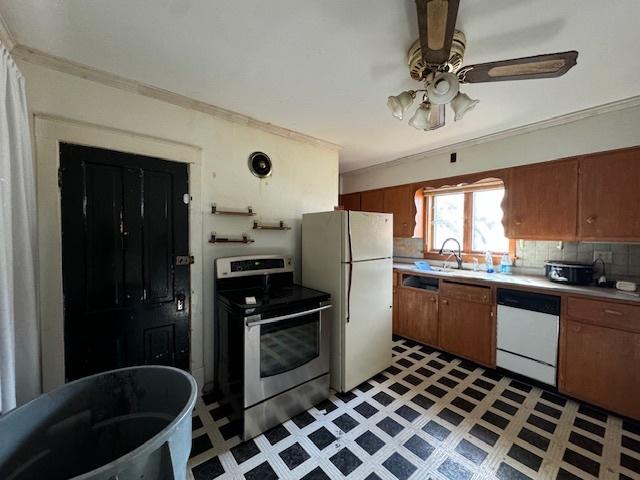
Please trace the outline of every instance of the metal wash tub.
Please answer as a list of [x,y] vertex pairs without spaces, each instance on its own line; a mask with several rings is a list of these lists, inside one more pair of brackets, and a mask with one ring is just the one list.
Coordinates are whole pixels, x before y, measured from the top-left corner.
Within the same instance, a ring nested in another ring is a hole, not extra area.
[[74,381],[36,399],[0,417],[0,479],[11,480],[45,479],[51,480],[74,479],[118,480],[141,479],[185,479],[191,444],[191,415],[196,400],[197,386],[192,376],[176,368],[157,366],[143,366],[115,370]]

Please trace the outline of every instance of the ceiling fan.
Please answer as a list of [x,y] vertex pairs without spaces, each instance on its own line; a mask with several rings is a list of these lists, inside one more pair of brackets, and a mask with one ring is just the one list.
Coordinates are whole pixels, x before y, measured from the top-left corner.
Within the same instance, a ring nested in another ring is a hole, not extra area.
[[466,44],[465,34],[455,28],[460,0],[416,0],[419,36],[408,52],[408,64],[411,78],[425,84],[423,89],[409,90],[388,98],[387,104],[393,116],[401,120],[415,99],[418,92],[423,93],[423,100],[408,123],[415,128],[427,131],[442,127],[445,123],[445,105],[449,103],[455,115],[454,120],[461,120],[465,114],[476,106],[479,100],[475,100],[460,91],[460,84],[560,77],[576,64],[578,54],[576,50],[464,66],[462,65]]

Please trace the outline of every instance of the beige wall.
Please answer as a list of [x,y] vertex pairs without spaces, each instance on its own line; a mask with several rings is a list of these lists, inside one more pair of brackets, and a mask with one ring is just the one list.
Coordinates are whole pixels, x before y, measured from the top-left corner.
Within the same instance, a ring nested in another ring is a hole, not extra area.
[[[601,114],[562,125],[550,127],[455,150],[457,154],[457,161],[454,165],[449,162],[449,152],[433,155],[426,154],[415,158],[396,161],[383,165],[341,174],[341,192],[347,193],[432,179],[441,178],[482,171],[550,160],[581,154],[632,146],[640,144],[640,107],[636,106],[627,109]],[[437,131],[424,135],[438,135]]]
[[[204,379],[211,382],[213,350],[213,266],[215,257],[270,252],[293,254],[297,261],[299,274],[301,214],[305,212],[330,210],[337,204],[338,186],[338,153],[219,119],[208,115],[102,85],[25,62],[18,63],[26,79],[28,102],[31,113],[51,115],[113,129],[135,136],[148,136],[179,145],[186,144],[200,151],[199,180],[200,199],[191,216],[191,236],[197,236],[203,255],[195,260],[202,273],[202,298],[194,297],[194,342],[201,342],[203,348],[193,348],[192,369],[201,371],[204,366]],[[251,175],[247,168],[247,156],[256,149],[266,152],[273,158],[274,170],[272,177],[262,181]],[[246,232],[257,240],[253,245],[225,246],[208,244],[208,237],[213,230],[221,234],[239,234]],[[214,202],[220,207],[244,209],[250,204],[258,214],[254,218],[212,216],[209,209]],[[289,231],[251,231],[252,219],[268,222],[283,220],[294,228]],[[40,191],[57,189],[55,174],[38,187]],[[39,225],[46,231],[48,211],[39,213]],[[52,216],[59,210],[59,203],[50,205]],[[51,312],[41,311],[41,317],[45,317]],[[173,150],[167,146],[168,158]]]

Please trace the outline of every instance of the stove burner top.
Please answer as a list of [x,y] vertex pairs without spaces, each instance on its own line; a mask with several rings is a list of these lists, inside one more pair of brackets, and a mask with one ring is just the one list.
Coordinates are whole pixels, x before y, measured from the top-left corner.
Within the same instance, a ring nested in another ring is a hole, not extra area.
[[[284,285],[264,287],[255,287],[243,288],[226,291],[220,291],[218,294],[219,298],[235,308],[244,310],[251,309],[257,311],[261,309],[290,305],[294,303],[303,302],[314,300],[320,301],[328,299],[329,295],[325,293],[298,285],[293,284],[291,285]],[[247,303],[247,297],[255,297],[256,304]]]

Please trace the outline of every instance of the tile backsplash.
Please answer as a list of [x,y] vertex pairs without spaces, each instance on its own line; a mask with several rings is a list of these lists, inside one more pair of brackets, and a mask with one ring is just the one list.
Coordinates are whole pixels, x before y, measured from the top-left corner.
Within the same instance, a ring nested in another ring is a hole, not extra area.
[[[548,260],[554,260],[577,261],[587,263],[593,262],[595,251],[611,253],[612,261],[605,264],[607,278],[614,280],[621,279],[640,280],[640,244],[600,243],[574,242],[516,240],[516,254],[517,258],[515,264],[516,270],[520,270],[524,273],[544,274],[544,263]],[[423,238],[394,238],[393,251],[395,257],[423,258]]]
[[423,258],[423,238],[393,238],[393,253],[394,257]]
[[[516,267],[535,268],[543,269],[545,260],[560,260],[590,263],[594,262],[594,251],[611,253],[611,262],[605,262],[606,274],[610,279],[629,278],[635,278],[640,277],[640,244],[600,243],[516,240]],[[598,263],[597,268],[602,264]]]

